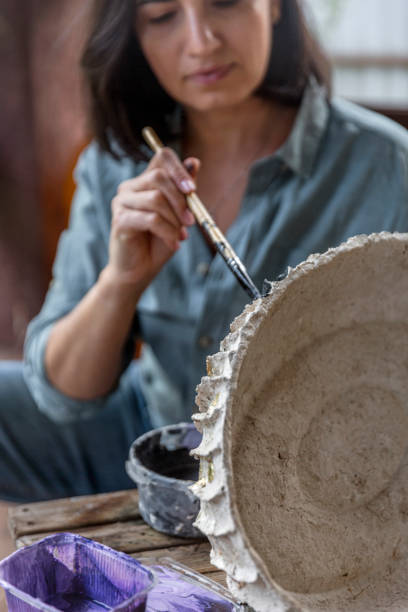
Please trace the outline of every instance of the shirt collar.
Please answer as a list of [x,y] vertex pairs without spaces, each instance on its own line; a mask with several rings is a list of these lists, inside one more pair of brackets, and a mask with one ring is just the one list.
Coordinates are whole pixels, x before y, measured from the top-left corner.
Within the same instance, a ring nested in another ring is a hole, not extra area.
[[[318,83],[312,74],[305,89],[295,121],[289,136],[281,147],[270,157],[264,158],[255,162],[254,168],[260,167],[261,173],[267,170],[266,166],[272,161],[276,162],[277,157],[294,172],[305,178],[311,175],[314,163],[329,120],[329,107],[326,88]],[[169,119],[174,130],[180,130],[182,118],[182,110],[178,105]],[[176,138],[170,145],[181,155],[181,146],[180,139]]]
[[312,172],[314,163],[325,132],[326,130],[329,118],[329,107],[326,88],[318,83],[314,76],[311,76],[302,98],[301,104],[295,120],[294,125],[289,136],[285,142],[276,153],[284,162],[288,166],[296,173],[304,177],[310,176]]

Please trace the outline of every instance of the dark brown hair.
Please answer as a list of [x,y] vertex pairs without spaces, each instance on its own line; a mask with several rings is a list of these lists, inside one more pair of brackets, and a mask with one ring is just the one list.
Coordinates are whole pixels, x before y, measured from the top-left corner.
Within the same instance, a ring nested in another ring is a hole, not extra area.
[[[90,94],[90,115],[92,132],[103,149],[118,157],[118,150],[112,143],[117,143],[123,153],[137,159],[143,157],[141,147],[141,130],[146,125],[151,125],[166,143],[176,136],[170,118],[176,107],[176,103],[161,87],[143,56],[134,31],[135,15],[135,0],[95,0],[94,12],[91,31],[84,50],[81,62]],[[330,89],[330,73],[329,62],[309,30],[297,0],[282,0],[281,18],[274,28],[272,52],[266,76],[257,93],[264,97],[270,97],[292,105],[299,103],[310,75],[314,75],[318,82]]]

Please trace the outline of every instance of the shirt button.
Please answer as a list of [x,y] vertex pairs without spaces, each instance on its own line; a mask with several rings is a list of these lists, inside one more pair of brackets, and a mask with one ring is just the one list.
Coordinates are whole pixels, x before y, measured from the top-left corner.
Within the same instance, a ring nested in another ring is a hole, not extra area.
[[197,274],[203,277],[206,277],[209,271],[209,263],[205,262],[200,262],[197,266],[196,270]]
[[213,340],[211,337],[207,336],[202,336],[198,339],[198,343],[201,348],[205,349],[209,347],[212,344]]

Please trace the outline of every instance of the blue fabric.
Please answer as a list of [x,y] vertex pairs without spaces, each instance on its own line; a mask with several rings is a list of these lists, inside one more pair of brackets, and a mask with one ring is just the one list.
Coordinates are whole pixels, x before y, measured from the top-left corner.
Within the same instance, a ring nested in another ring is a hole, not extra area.
[[52,421],[39,411],[24,381],[22,363],[2,361],[0,365],[0,499],[17,502],[35,501],[131,488],[134,484],[125,473],[125,465],[131,442],[151,427],[137,383],[136,367],[132,365],[122,378],[120,386],[96,417],[60,425]]
[[[238,216],[226,235],[258,287],[262,287],[264,279],[273,280],[312,253],[322,252],[357,234],[387,231],[408,232],[408,132],[400,126],[381,116],[342,100],[328,101],[324,90],[312,80],[302,100],[293,129],[287,140],[275,154],[257,161],[251,166],[248,184]],[[204,374],[206,355],[218,352],[220,340],[228,333],[231,322],[242,310],[249,299],[219,256],[212,257],[199,230],[195,226],[189,230],[190,237],[164,267],[144,293],[135,310],[135,319],[123,357],[123,368],[131,358],[133,338],[137,334],[153,349],[140,359],[141,386],[151,420],[155,425],[189,419],[194,411],[195,388]],[[64,396],[48,383],[44,369],[44,352],[48,336],[55,322],[74,307],[95,282],[107,261],[111,216],[111,201],[120,182],[140,174],[146,168],[144,163],[136,164],[127,158],[117,161],[93,144],[81,156],[76,173],[78,186],[73,204],[69,229],[62,235],[54,268],[54,279],[41,312],[29,327],[26,344],[26,379],[40,410],[61,423],[95,414],[110,400],[109,396],[94,401],[80,402]]]

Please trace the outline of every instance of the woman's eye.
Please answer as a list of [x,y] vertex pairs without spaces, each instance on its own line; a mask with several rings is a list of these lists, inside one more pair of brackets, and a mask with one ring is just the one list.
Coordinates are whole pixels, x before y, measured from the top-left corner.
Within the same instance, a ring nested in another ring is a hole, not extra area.
[[157,17],[151,17],[148,21],[152,24],[160,24],[168,21],[174,16],[175,12],[176,11],[172,11],[163,14]]

